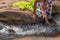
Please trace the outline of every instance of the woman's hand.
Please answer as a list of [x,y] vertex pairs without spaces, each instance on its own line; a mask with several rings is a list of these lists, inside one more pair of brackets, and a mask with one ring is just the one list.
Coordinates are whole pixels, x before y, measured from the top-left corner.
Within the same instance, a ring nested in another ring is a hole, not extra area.
[[35,21],[37,19],[35,14],[34,13],[32,17],[33,21]]

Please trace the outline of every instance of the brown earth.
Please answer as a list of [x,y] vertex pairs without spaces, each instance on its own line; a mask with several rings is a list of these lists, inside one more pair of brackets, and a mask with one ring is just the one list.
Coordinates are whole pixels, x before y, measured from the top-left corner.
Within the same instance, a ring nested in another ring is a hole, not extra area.
[[11,40],[60,40],[60,36],[59,35],[55,35],[57,36],[49,37],[44,36],[38,37],[40,36],[36,37],[37,36],[27,37],[20,38],[10,39]]
[[23,38],[13,39],[11,40],[60,40],[60,37],[27,37]]

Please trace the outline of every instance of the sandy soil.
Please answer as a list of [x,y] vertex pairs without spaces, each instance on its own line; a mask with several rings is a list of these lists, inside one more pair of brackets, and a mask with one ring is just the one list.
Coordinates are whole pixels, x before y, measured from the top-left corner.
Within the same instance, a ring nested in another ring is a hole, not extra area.
[[60,40],[60,34],[56,34],[58,35],[50,36],[37,36],[25,37],[19,38],[9,39],[12,40]]
[[14,40],[60,40],[60,36],[56,37],[27,37],[21,38],[11,39]]

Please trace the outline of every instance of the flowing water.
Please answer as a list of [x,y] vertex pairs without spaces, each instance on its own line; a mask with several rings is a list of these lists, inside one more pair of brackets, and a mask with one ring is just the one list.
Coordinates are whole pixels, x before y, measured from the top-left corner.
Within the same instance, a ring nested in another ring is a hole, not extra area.
[[20,25],[7,25],[0,22],[0,27],[1,25],[0,30],[0,38],[8,38],[6,39],[11,38],[20,37],[24,36],[35,35],[33,34],[38,35],[44,35],[42,34],[48,35],[52,35],[56,33],[56,29],[53,27],[48,27],[47,25],[39,24],[32,24]]

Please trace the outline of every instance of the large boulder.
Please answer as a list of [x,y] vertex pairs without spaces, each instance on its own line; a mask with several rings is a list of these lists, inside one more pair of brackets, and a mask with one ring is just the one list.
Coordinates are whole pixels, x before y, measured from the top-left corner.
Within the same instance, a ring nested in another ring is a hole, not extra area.
[[52,2],[53,8],[53,13],[57,13],[56,12],[60,13],[60,1],[54,1]]
[[19,23],[24,23],[22,24],[27,23],[33,23],[32,15],[34,14],[28,11],[18,11],[20,12],[12,11],[3,11],[5,12],[1,12],[0,15],[4,16],[2,17],[0,17],[0,20],[6,21],[10,21],[14,22],[12,21]]

